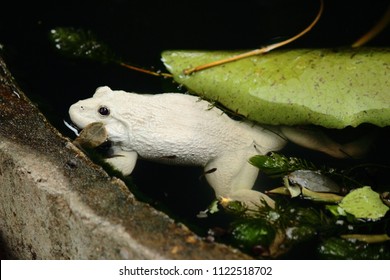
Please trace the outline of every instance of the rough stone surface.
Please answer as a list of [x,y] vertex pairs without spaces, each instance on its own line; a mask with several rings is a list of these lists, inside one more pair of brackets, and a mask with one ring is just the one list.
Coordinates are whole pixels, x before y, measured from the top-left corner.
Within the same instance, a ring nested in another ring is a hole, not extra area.
[[250,257],[224,245],[205,242],[184,226],[176,223],[166,215],[141,202],[137,201],[122,181],[111,177],[100,167],[94,164],[67,139],[61,136],[47,121],[15,84],[2,59],[0,60],[0,257],[20,259],[246,259]]

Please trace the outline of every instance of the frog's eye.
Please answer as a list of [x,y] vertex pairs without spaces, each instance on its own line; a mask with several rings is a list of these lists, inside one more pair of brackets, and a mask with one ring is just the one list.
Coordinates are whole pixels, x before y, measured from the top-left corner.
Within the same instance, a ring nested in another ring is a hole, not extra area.
[[105,106],[100,106],[98,110],[98,113],[103,116],[108,116],[110,114],[110,110]]

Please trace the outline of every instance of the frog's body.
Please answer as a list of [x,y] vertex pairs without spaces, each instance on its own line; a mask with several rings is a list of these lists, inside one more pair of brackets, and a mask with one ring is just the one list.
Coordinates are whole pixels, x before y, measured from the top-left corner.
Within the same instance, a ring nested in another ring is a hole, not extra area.
[[287,142],[286,135],[293,140],[310,148],[317,149],[337,157],[342,157],[346,154],[340,150],[341,146],[326,138],[318,136],[309,131],[296,133],[294,129],[286,127],[265,128],[246,121],[234,121],[220,110],[206,101],[194,96],[174,93],[169,93],[153,95],[130,93],[122,91],[113,91],[107,87],[99,87],[92,98],[79,101],[70,107],[69,112],[71,119],[80,129],[94,122],[102,122],[107,130],[108,138],[113,144],[113,157],[106,160],[125,175],[131,174],[138,157],[163,163],[201,166],[205,167],[205,176],[218,197],[224,197],[249,203],[261,204],[262,199],[272,206],[273,202],[269,197],[252,189],[259,170],[247,162],[250,157],[257,154],[264,154],[282,149]]

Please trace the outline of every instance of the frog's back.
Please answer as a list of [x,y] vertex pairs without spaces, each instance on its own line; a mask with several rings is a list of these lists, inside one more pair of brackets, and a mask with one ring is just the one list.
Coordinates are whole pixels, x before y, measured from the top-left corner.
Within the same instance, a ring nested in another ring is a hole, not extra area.
[[262,128],[243,122],[234,121],[223,112],[206,101],[194,96],[176,93],[155,94],[155,95],[120,92],[121,98],[122,110],[120,114],[127,122],[131,141],[127,144],[129,149],[134,149],[141,157],[163,161],[180,164],[205,165],[210,159],[228,151],[236,150],[250,145],[254,142],[262,143],[265,139],[269,143],[275,136]]

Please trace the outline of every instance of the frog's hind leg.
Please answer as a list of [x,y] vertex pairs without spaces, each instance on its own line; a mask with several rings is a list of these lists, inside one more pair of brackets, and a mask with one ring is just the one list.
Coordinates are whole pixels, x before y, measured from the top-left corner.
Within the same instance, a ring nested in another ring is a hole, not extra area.
[[321,131],[315,128],[301,128],[295,127],[281,126],[280,129],[281,133],[289,140],[299,145],[304,147],[322,152],[336,158],[360,158],[364,156],[368,151],[375,137],[375,134],[368,135],[365,137],[360,138],[352,142],[344,144],[337,143],[331,139]]
[[274,208],[274,201],[266,195],[252,189],[258,176],[259,170],[249,163],[249,158],[260,153],[259,152],[254,144],[247,148],[235,151],[230,151],[211,160],[205,167],[205,176],[210,185],[212,186],[218,199],[225,198],[242,202],[246,204],[248,208],[253,208],[257,205],[260,206],[265,203]]

